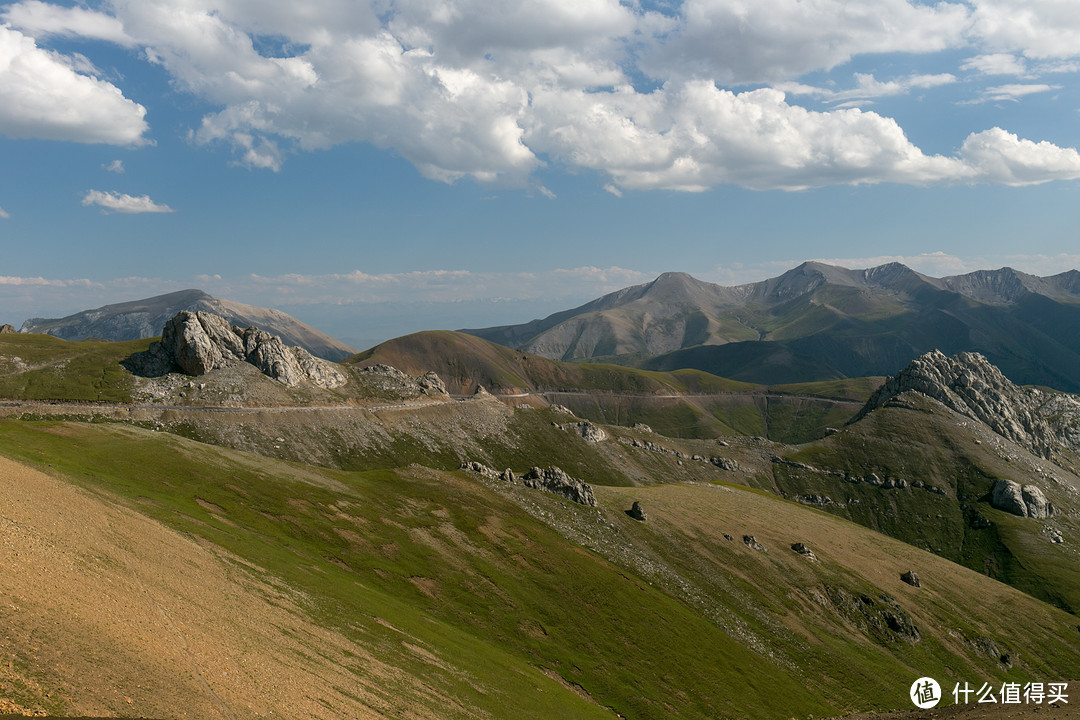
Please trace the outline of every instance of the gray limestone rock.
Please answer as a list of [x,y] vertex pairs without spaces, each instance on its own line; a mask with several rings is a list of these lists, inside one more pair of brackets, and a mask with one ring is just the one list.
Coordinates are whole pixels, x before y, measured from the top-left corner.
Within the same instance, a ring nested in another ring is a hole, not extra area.
[[814,561],[818,560],[816,556],[808,546],[801,542],[797,542],[791,545],[791,549],[795,552],[810,560]]
[[762,552],[767,552],[766,548],[760,543],[756,539],[753,535],[743,535],[743,542],[750,548]]
[[16,333],[17,331],[12,325],[4,323],[6,324],[0,325],[0,334]]
[[608,435],[603,429],[587,421],[583,421],[577,424],[582,438],[591,443],[597,443],[607,439]]
[[647,515],[644,510],[643,507],[639,501],[634,501],[630,510],[626,512],[630,515],[629,516],[641,522],[647,522]]
[[558,467],[551,467],[544,469],[533,467],[522,478],[523,484],[532,488],[544,490],[568,499],[576,503],[596,508],[597,504],[592,489],[588,484],[570,476]]
[[433,371],[429,371],[418,378],[417,382],[423,394],[432,395],[444,395],[448,394],[445,385],[440,377]]
[[501,475],[496,470],[477,461],[468,461],[461,464],[461,469],[472,471],[488,479],[501,479]]
[[1027,507],[1023,499],[1022,488],[1018,483],[1005,479],[996,481],[991,493],[991,503],[995,508],[1023,517],[1027,517]]
[[1032,485],[1025,485],[1022,490],[1023,499],[1027,509],[1027,516],[1032,518],[1041,519],[1051,517],[1054,513],[1054,508],[1046,498],[1043,492],[1038,486]]
[[724,470],[732,472],[736,472],[741,469],[739,463],[733,459],[718,457],[711,457],[709,461],[712,464]]
[[917,588],[921,588],[921,583],[917,574],[913,571],[909,570],[901,575],[901,580],[907,584]]
[[983,423],[999,434],[1041,457],[1052,459],[1059,445],[1080,449],[1080,430],[1076,420],[1080,419],[1080,397],[1064,393],[1049,394],[1033,388],[1022,388],[1012,383],[982,355],[968,352],[949,357],[935,350],[918,357],[898,374],[887,379],[852,421],[856,421],[875,409],[890,402],[901,402],[905,393],[916,392],[938,401],[958,413]]
[[147,352],[134,355],[124,365],[133,372],[147,376],[159,376],[177,368],[187,375],[200,376],[218,368],[231,367],[244,362],[252,364],[269,377],[292,387],[306,382],[325,388],[339,387],[347,382],[346,377],[333,364],[315,357],[302,348],[285,346],[279,338],[254,327],[241,330],[213,313],[182,311],[165,323],[161,341],[153,344]]
[[1001,479],[996,482],[991,492],[991,504],[998,509],[1023,517],[1041,519],[1053,516],[1055,511],[1052,505],[1046,498],[1044,493],[1038,486],[1032,485],[1023,486],[1013,481],[1006,479]]

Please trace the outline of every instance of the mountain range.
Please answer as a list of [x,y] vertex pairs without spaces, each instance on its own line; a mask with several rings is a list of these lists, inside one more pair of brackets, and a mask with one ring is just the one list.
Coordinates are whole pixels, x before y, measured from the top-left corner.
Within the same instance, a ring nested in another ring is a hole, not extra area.
[[[1080,520],[1080,396],[1016,385],[980,355],[925,353],[892,377],[765,388],[686,369],[667,373],[614,365],[552,361],[460,333],[422,333],[392,341],[333,366],[335,382],[281,376],[276,360],[296,350],[203,314],[179,313],[158,341],[72,342],[30,332],[0,334],[0,583],[5,631],[0,650],[0,711],[131,717],[289,717],[756,718],[827,717],[910,708],[912,679],[934,676],[946,692],[956,683],[1063,683],[1080,676]],[[775,440],[783,417],[806,417],[810,399],[832,394],[834,423],[808,440]],[[158,347],[175,362],[163,375],[131,373],[132,358]],[[946,707],[942,717],[985,718],[985,714]],[[1064,719],[1069,707],[1056,702],[1038,710]],[[476,385],[510,391],[501,400]],[[701,425],[692,407],[719,422]],[[692,420],[699,432],[674,438]]]
[[212,313],[239,327],[255,326],[281,338],[285,344],[301,347],[316,356],[335,362],[354,353],[353,349],[324,333],[276,309],[259,307],[217,298],[197,289],[189,289],[144,299],[109,305],[56,319],[30,318],[24,322],[20,332],[48,334],[67,340],[77,341],[92,338],[111,341],[125,341],[153,337],[160,334],[167,320],[182,311]]
[[864,270],[853,270],[809,261],[773,279],[732,287],[703,282],[683,273],[665,273],[652,282],[625,288],[575,308],[523,324],[461,331],[555,360],[613,362],[653,370],[698,369],[732,379],[769,384],[887,375],[897,372],[915,357],[935,348],[948,354],[979,351],[1017,383],[1043,385],[1074,392],[1080,390],[1080,273],[1074,270],[1050,277],[1037,277],[1008,268],[940,278],[924,275],[896,262]]

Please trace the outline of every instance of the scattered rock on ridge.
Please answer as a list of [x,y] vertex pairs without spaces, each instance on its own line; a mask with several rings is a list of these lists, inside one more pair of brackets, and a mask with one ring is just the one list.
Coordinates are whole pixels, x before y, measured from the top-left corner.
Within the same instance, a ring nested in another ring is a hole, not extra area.
[[795,552],[805,557],[810,560],[815,561],[819,560],[810,548],[805,544],[801,542],[797,542],[791,545],[791,549]]
[[446,394],[446,389],[440,378],[432,371],[418,377],[411,376],[394,367],[384,364],[375,364],[357,369],[356,372],[363,378],[364,384],[375,391],[379,397],[388,398],[405,398],[420,395],[434,396]]
[[461,469],[470,470],[489,480],[500,480],[515,484],[519,479],[527,487],[543,490],[560,496],[579,504],[594,507],[598,506],[592,490],[588,484],[570,476],[558,467],[551,467],[544,469],[535,466],[519,478],[508,468],[501,473],[488,466],[476,461],[468,461],[461,464]]
[[588,484],[570,476],[558,467],[550,467],[543,470],[538,467],[534,467],[522,477],[523,483],[528,487],[544,490],[568,499],[576,503],[596,508],[597,504],[592,489]]
[[647,515],[639,501],[634,501],[632,507],[627,513],[631,517],[641,522],[647,522]]
[[911,617],[891,596],[881,593],[875,597],[865,593],[855,594],[843,588],[826,586],[825,591],[830,603],[851,622],[879,642],[886,643],[901,641],[914,644],[921,640],[921,634]]
[[917,588],[922,587],[918,575],[913,571],[909,570],[901,575],[901,580],[907,584]]
[[577,426],[583,439],[588,442],[593,443],[597,443],[607,439],[608,435],[603,429],[587,421],[581,421]]
[[492,468],[476,461],[468,461],[461,464],[460,469],[470,470],[471,471],[477,473],[486,478],[491,480],[500,479],[500,474]]
[[422,394],[433,395],[444,395],[448,394],[445,385],[439,376],[433,371],[429,371],[418,378],[417,382],[420,388]]
[[217,368],[232,367],[244,362],[253,365],[269,377],[286,385],[295,386],[305,382],[324,388],[334,388],[346,384],[346,377],[333,364],[315,357],[302,348],[287,346],[277,337],[255,327],[243,329],[235,327],[219,316],[210,313],[182,311],[169,320],[164,327],[161,340],[152,344],[148,351],[135,354],[124,363],[135,374],[150,377],[157,377],[177,369],[188,375],[201,376]]
[[756,539],[753,535],[743,535],[743,542],[750,548],[756,550],[760,552],[767,552],[766,548],[760,543]]

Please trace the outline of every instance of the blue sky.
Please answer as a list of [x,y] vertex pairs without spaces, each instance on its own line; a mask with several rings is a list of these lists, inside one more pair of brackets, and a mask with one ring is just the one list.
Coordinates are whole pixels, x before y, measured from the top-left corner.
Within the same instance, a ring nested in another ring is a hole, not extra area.
[[250,0],[123,0],[78,2],[0,1],[0,321],[14,323],[194,286],[240,302],[279,307],[357,345],[425,328],[522,322],[675,269],[725,285],[763,279],[812,258],[858,268],[898,260],[935,277],[1007,265],[1045,276],[1080,266],[1076,227],[1080,227],[1080,11],[1064,0],[973,0],[969,2],[726,0],[645,3],[604,0],[324,0],[282,4]]

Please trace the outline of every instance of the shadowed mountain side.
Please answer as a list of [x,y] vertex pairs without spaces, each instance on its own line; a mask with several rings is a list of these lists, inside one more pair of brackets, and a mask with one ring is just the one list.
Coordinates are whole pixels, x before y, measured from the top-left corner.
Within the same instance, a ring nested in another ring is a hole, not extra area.
[[288,345],[301,347],[314,355],[328,360],[337,361],[353,353],[353,349],[316,329],[279,310],[253,306],[213,297],[200,290],[190,289],[139,300],[109,305],[58,319],[31,318],[24,323],[21,332],[48,334],[68,340],[83,340],[89,338],[116,341],[133,340],[158,336],[167,321],[181,311],[216,313],[238,327],[254,326],[278,336]]
[[1072,271],[1043,279],[1006,268],[946,278],[931,278],[894,263],[864,270],[850,270],[818,263],[805,263],[775,279],[731,288],[705,283],[681,273],[669,273],[648,284],[628,288],[569,311],[522,325],[465,331],[472,334],[550,358],[566,360],[599,360],[660,370],[691,368],[756,383],[794,382],[895,373],[916,356],[936,347],[947,353],[978,351],[1022,384],[1041,384],[1069,391],[1080,391],[1080,273]]

